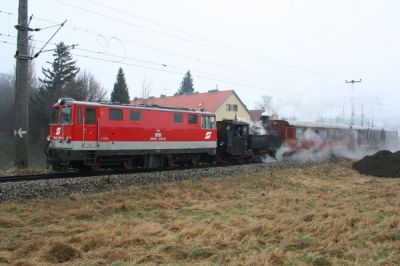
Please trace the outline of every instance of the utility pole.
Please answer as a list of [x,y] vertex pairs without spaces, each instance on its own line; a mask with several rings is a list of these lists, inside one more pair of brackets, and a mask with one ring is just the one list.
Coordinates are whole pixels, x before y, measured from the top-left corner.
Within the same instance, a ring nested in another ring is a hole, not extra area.
[[361,109],[361,126],[364,126],[364,107],[362,104]]
[[354,84],[357,83],[361,83],[362,80],[361,79],[359,80],[351,80],[349,81],[345,80],[345,83],[350,83],[351,85],[352,90],[351,103],[351,111],[350,126],[353,126],[354,124],[355,113],[354,100]]
[[18,168],[28,168],[28,162],[28,108],[29,86],[28,73],[30,61],[31,59],[28,54],[28,5],[27,0],[19,0],[18,19],[18,24],[14,27],[18,30],[17,39],[17,50],[15,55],[16,61],[16,70],[15,93],[15,125],[14,129],[15,145],[15,158],[14,165]]

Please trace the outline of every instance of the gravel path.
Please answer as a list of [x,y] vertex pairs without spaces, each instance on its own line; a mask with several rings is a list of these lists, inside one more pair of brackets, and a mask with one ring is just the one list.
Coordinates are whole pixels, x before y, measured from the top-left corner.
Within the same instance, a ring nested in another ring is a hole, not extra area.
[[209,177],[217,177],[221,178],[231,176],[237,176],[243,173],[250,172],[256,173],[287,168],[300,167],[306,167],[317,164],[316,162],[286,162],[263,163],[234,166],[205,168],[197,169],[144,173],[103,176],[76,178],[67,178],[46,180],[23,182],[0,183],[0,202],[12,200],[20,201],[41,198],[49,198],[64,197],[68,196],[72,193],[93,193],[118,189],[130,186],[141,186],[156,185],[166,182],[178,182],[186,180],[197,180]]

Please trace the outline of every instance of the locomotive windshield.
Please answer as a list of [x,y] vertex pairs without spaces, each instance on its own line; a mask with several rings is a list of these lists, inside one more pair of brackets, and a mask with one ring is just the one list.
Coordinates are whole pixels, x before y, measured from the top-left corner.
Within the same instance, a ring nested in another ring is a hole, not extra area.
[[58,107],[54,107],[52,110],[51,115],[51,119],[50,123],[53,124],[57,124],[59,119],[59,109]]
[[70,107],[63,107],[61,112],[61,116],[60,123],[63,124],[70,124],[71,122],[71,118],[72,108]]
[[211,116],[202,116],[201,119],[202,119],[201,122],[201,127],[204,129],[211,129],[215,128],[215,117]]

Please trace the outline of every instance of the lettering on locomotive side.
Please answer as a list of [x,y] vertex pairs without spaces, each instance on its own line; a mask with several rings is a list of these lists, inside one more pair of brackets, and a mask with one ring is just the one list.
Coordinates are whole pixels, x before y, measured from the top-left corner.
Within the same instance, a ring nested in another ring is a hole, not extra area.
[[155,132],[154,137],[150,137],[150,140],[153,141],[165,141],[166,139],[166,137],[163,137],[161,132],[158,128]]
[[207,131],[209,132],[206,132],[204,139],[211,139],[212,131]]
[[58,127],[56,130],[56,135],[60,135],[61,131],[61,127]]

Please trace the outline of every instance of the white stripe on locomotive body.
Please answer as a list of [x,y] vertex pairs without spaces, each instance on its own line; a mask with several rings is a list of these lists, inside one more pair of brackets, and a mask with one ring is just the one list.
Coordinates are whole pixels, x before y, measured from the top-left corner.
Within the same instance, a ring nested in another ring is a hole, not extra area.
[[161,142],[141,141],[122,141],[108,142],[86,141],[85,142],[79,141],[64,142],[56,141],[51,141],[49,147],[53,148],[73,150],[181,150],[210,149],[217,149],[217,141],[165,141]]

